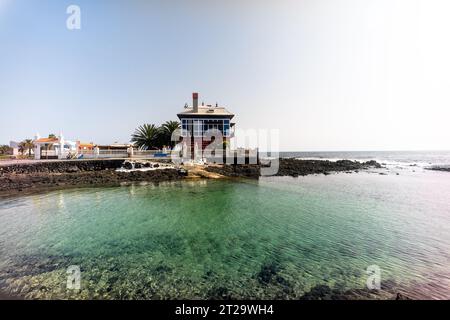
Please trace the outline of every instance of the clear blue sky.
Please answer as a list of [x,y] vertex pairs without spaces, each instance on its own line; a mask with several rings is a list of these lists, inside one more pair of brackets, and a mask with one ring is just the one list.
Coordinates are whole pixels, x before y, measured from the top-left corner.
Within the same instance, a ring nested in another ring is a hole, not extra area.
[[[449,3],[444,0],[385,0],[211,1],[39,0],[0,0],[0,144],[32,137],[37,132],[44,135],[62,130],[67,138],[100,143],[126,142],[135,128],[142,123],[159,123],[176,119],[176,115],[191,98],[191,92],[199,91],[201,100],[210,103],[219,102],[237,115],[235,119],[239,128],[280,128],[282,150],[373,150],[450,149],[450,131],[448,127],[450,99],[450,84]],[[81,6],[81,30],[69,31],[66,27],[66,9],[71,3]]]

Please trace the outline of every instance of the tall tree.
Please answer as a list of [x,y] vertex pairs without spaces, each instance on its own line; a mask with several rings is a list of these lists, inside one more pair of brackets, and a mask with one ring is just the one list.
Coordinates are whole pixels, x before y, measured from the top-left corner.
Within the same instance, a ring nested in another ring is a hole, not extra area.
[[5,155],[10,153],[11,147],[7,145],[1,145],[0,148],[0,154]]
[[146,150],[150,149],[154,149],[158,147],[158,140],[160,136],[160,130],[153,124],[144,124],[137,128],[132,135],[131,141],[135,143],[138,148]]
[[27,150],[28,150],[28,155],[31,155],[31,152],[34,147],[33,141],[30,139],[25,139],[19,144],[19,148],[22,154]]

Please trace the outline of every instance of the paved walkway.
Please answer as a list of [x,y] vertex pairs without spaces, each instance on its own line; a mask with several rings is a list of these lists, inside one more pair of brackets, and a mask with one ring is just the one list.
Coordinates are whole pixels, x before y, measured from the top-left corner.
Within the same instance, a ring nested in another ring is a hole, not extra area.
[[[64,160],[57,159],[47,160],[43,159],[39,160],[29,159],[13,159],[9,160],[0,160],[0,166],[5,166],[17,164],[30,164],[35,163],[52,162],[71,161],[82,161],[82,159],[78,160],[79,159],[73,159],[69,160],[63,159]],[[92,160],[90,159],[84,159],[87,160]]]
[[25,159],[18,160],[16,159],[13,159],[9,160],[0,160],[0,166],[3,166],[15,164],[23,164],[34,163],[38,161],[39,160]]

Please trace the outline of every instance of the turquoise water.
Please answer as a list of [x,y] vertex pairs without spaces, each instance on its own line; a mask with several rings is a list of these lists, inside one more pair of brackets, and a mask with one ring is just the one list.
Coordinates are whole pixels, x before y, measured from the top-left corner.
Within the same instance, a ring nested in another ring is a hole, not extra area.
[[[295,299],[300,298],[390,298],[398,291],[414,298],[450,298],[450,173],[406,170],[399,175],[391,171],[386,175],[371,173],[321,175],[296,178],[284,177],[264,178],[258,181],[192,181],[110,188],[75,189],[0,200],[0,287],[3,292],[28,298],[110,299],[247,298]],[[367,266],[376,265],[381,268],[381,290],[369,292],[366,288]],[[81,270],[81,291],[66,289],[67,267],[77,265]]]

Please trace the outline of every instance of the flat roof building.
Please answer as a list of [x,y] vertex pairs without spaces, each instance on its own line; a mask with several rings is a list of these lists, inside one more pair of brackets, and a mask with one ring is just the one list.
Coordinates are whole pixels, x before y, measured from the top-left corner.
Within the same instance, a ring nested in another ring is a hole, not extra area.
[[178,117],[181,123],[181,135],[183,139],[187,138],[191,138],[191,148],[194,148],[194,144],[201,145],[203,151],[212,141],[211,136],[215,138],[215,133],[220,132],[224,141],[228,142],[232,135],[231,129],[234,125],[230,120],[235,116],[224,107],[217,104],[213,105],[209,104],[206,105],[203,103],[199,105],[198,93],[192,93],[193,101],[192,106],[185,104],[185,110],[177,114]]

